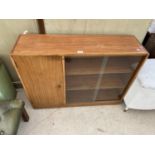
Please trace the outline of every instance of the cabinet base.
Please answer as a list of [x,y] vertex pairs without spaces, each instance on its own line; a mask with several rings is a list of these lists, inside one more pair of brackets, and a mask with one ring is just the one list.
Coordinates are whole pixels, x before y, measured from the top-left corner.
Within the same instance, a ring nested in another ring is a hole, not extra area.
[[112,105],[121,104],[122,102],[122,100],[116,100],[112,101],[101,101],[91,102],[87,102],[73,103],[69,103],[61,105],[47,106],[45,107],[44,105],[43,107],[39,106],[33,106],[33,103],[32,105],[34,109],[49,108],[57,108],[72,107],[86,106],[90,106],[103,105]]

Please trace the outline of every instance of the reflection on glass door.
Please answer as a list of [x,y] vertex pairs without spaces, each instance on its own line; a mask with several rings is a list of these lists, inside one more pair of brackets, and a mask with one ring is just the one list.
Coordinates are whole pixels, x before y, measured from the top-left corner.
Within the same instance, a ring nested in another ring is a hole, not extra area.
[[89,102],[100,101],[112,100],[116,100],[120,99],[124,89],[126,86],[131,76],[131,75],[137,66],[139,61],[142,57],[126,57],[121,57],[69,57],[65,59],[66,81],[66,85],[67,103]]

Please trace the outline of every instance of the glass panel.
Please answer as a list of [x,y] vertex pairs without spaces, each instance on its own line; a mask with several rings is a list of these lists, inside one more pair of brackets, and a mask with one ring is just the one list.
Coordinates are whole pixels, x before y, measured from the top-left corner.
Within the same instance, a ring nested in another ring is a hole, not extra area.
[[122,94],[124,89],[126,86],[134,70],[139,62],[141,58],[142,57],[69,57],[65,59],[66,81],[66,85],[67,103],[84,102],[104,101],[109,100],[118,100]]

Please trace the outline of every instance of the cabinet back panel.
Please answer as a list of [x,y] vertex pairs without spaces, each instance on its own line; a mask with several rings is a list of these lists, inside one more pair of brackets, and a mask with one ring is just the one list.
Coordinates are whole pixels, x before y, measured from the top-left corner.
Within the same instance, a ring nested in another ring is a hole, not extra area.
[[16,68],[18,69],[19,75],[22,80],[26,92],[32,104],[35,108],[49,107],[63,105],[65,104],[64,89],[64,78],[63,71],[62,58],[57,56],[53,57],[47,56],[13,56],[13,58],[15,62]]

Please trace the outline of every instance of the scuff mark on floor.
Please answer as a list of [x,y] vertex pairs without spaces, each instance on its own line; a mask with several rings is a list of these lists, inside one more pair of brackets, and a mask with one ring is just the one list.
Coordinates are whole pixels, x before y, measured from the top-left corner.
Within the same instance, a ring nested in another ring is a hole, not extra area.
[[102,132],[102,133],[105,132],[103,129],[99,128],[97,128],[97,131]]

